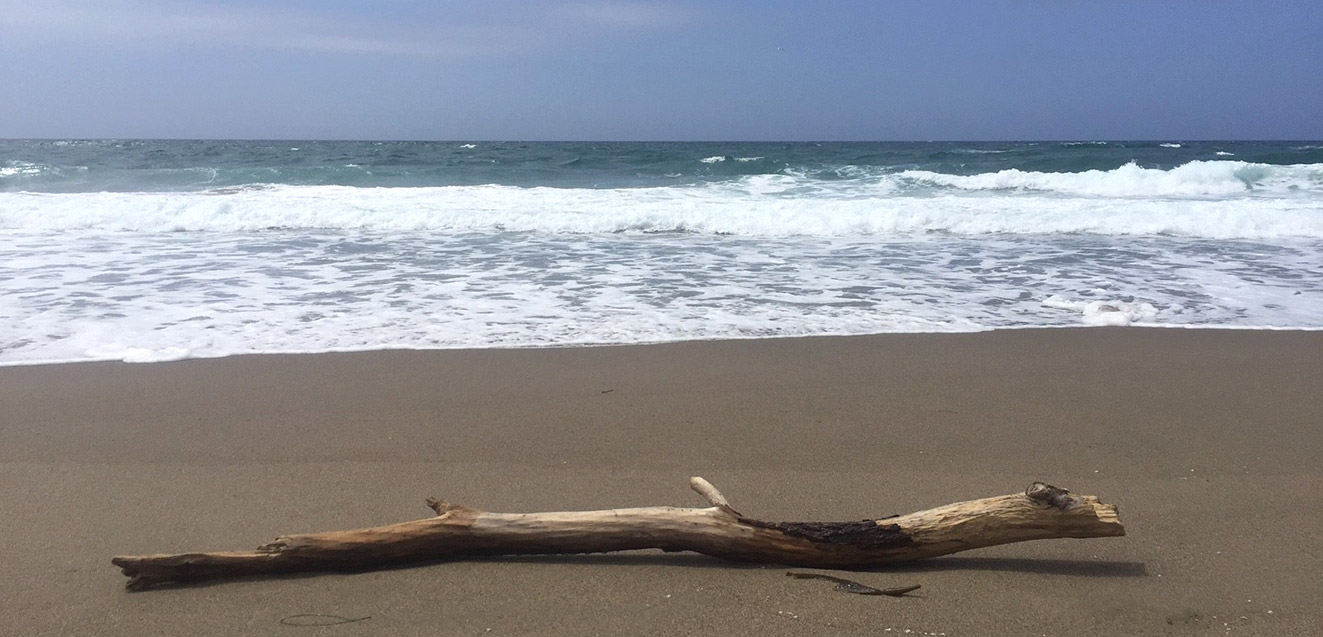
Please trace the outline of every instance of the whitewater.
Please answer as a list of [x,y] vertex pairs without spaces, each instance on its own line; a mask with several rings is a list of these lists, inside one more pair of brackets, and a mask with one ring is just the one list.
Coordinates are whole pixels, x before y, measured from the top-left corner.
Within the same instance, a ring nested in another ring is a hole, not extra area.
[[1110,325],[1259,329],[1323,329],[1323,146],[1302,142],[911,144],[506,144],[474,142],[189,142],[44,140],[0,142],[0,365],[102,360],[146,362],[252,353],[626,344],[684,340]]

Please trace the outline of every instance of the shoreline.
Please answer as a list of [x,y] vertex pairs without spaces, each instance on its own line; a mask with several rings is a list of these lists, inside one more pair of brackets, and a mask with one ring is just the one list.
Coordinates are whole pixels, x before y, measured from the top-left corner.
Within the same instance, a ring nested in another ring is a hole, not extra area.
[[1096,330],[1175,330],[1249,332],[1323,332],[1323,327],[1294,327],[1172,324],[1100,325],[1034,325],[995,327],[977,330],[940,332],[823,333],[817,334],[734,337],[627,342],[605,342],[477,347],[467,346],[445,347],[379,347],[359,349],[341,349],[294,351],[263,351],[142,361],[109,358],[103,359],[72,359],[0,362],[0,368],[117,363],[136,365],[224,359],[238,357],[285,356],[309,356],[405,352],[447,352],[526,351],[597,348],[664,346],[678,344],[813,339],[863,338],[906,336],[947,336],[1019,331]]
[[[11,575],[0,588],[10,627],[19,634],[272,634],[282,618],[303,612],[372,618],[346,628],[395,634],[765,634],[998,634],[1312,634],[1321,628],[1323,510],[1311,504],[1322,485],[1323,331],[1088,327],[703,341],[624,346],[246,355],[145,364],[109,362],[0,366],[0,507]],[[698,504],[685,482],[691,474],[707,477],[744,513],[770,520],[843,520],[913,511],[960,500],[1016,492],[1038,479],[1119,505],[1125,538],[1038,541],[973,551],[896,570],[843,574],[872,586],[922,584],[920,599],[867,599],[784,577],[785,568],[728,564],[700,556],[649,551],[613,555],[472,560],[361,574],[257,579],[129,594],[108,558],[117,554],[250,548],[281,534],[374,525],[425,517],[428,495],[490,511],[511,512]]]

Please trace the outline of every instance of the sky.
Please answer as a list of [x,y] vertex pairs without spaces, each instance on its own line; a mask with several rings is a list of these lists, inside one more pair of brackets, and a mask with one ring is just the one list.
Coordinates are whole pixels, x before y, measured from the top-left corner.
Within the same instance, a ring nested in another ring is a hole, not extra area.
[[856,2],[544,0],[0,0],[0,137],[532,140],[774,140],[1323,139],[1323,3],[1316,0],[861,0]]

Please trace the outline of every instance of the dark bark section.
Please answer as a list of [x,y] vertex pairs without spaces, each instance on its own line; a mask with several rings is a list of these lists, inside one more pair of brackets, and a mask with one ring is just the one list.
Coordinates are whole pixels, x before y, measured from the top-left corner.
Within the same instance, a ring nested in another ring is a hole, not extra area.
[[913,545],[913,538],[894,524],[879,524],[877,520],[869,519],[850,522],[769,522],[741,517],[740,522],[755,527],[775,530],[790,536],[804,539],[818,544],[839,545],[846,545],[865,550],[880,550],[900,548]]

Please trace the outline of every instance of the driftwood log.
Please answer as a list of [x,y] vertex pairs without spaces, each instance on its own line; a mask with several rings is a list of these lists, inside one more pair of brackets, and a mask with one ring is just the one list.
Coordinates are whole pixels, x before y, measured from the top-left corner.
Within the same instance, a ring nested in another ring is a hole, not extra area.
[[578,554],[654,548],[666,551],[692,551],[728,560],[824,568],[856,568],[908,562],[977,548],[1036,539],[1124,536],[1115,506],[1036,481],[1023,493],[960,502],[900,516],[849,522],[766,522],[743,516],[705,479],[694,477],[690,486],[711,504],[706,508],[648,507],[576,512],[490,513],[429,498],[435,517],[378,527],[284,536],[253,551],[169,554],[113,557],[112,561],[129,579],[127,589],[138,590],[164,584],[258,575],[316,571],[362,571],[446,558],[526,554]]

